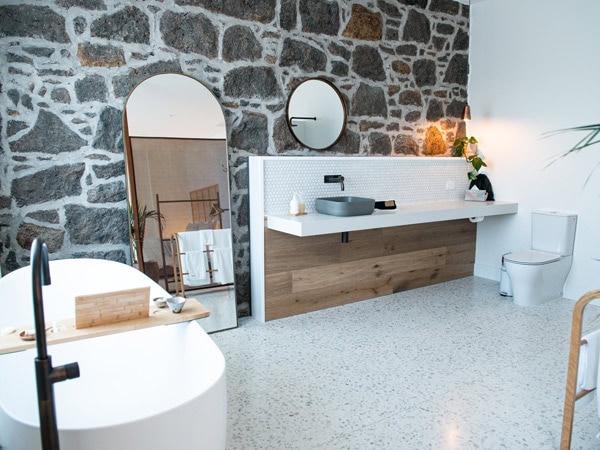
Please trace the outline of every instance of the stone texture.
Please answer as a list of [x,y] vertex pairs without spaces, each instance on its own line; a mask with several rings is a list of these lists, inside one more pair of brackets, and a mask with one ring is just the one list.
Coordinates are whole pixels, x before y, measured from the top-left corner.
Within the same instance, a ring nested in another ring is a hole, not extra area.
[[57,210],[42,210],[38,211],[35,211],[26,215],[27,218],[30,218],[38,221],[43,222],[54,224],[58,224],[60,220],[59,214]]
[[468,79],[468,73],[469,69],[468,56],[461,54],[455,54],[450,61],[444,77],[444,82],[451,84],[457,84],[461,85],[466,86]]
[[123,151],[122,134],[122,111],[107,105],[101,112],[96,135],[93,144],[93,148],[107,150],[114,153],[120,153]]
[[265,154],[268,147],[269,134],[268,129],[268,121],[266,116],[262,114],[251,112],[244,112],[240,121],[234,125],[231,134],[231,138],[227,144],[232,147],[244,150],[251,151],[256,154]]
[[402,91],[398,97],[398,103],[402,105],[410,105],[417,106],[421,107],[423,105],[421,93],[420,91]]
[[431,36],[431,23],[426,15],[413,9],[411,9],[408,14],[407,21],[404,28],[403,37],[403,41],[410,41],[424,43],[429,43]]
[[380,54],[376,48],[366,45],[361,45],[356,47],[352,55],[352,68],[354,72],[363,77],[375,81],[382,81],[386,79],[386,73],[383,66],[383,61]]
[[93,203],[114,203],[126,200],[127,197],[125,185],[122,181],[116,181],[111,183],[101,184],[88,190],[87,197],[88,202]]
[[448,152],[448,147],[444,141],[443,135],[437,127],[431,125],[427,130],[423,147],[422,155],[431,156],[442,155]]
[[7,122],[7,137],[10,137],[25,129],[29,127],[27,123],[22,121],[18,121],[12,120]]
[[93,37],[122,41],[128,43],[136,43],[149,44],[150,31],[149,18],[144,12],[137,8],[132,6],[127,6],[114,14],[106,15],[92,22],[90,29],[91,35]]
[[436,99],[430,100],[427,110],[426,117],[427,121],[438,121],[444,117],[444,113],[443,106],[442,102]]
[[416,56],[418,51],[416,45],[408,44],[404,45],[401,45],[397,47],[396,47],[395,51],[397,55],[414,56]]
[[262,55],[262,48],[259,42],[250,28],[239,25],[228,28],[225,32],[223,38],[223,58],[227,61],[233,61],[240,60],[255,61],[260,59]]
[[469,47],[469,34],[463,30],[459,28],[456,35],[452,45],[452,51],[467,51]]
[[348,75],[349,71],[349,66],[346,64],[342,62],[336,61],[332,61],[331,66],[331,74],[337,76],[344,77]]
[[78,45],[78,50],[77,55],[82,66],[95,67],[118,67],[126,64],[124,52],[121,48],[110,45],[102,45],[87,43]]
[[304,72],[317,72],[326,70],[327,57],[323,51],[303,42],[288,38],[284,40],[282,52],[280,58],[280,65],[284,67],[296,66]]
[[436,64],[434,60],[426,59],[421,59],[414,62],[413,67],[413,75],[416,83],[418,87],[431,86],[435,85],[437,83],[436,68]]
[[441,34],[442,35],[451,35],[455,32],[455,28],[453,25],[445,23],[438,23],[435,28],[437,33]]
[[43,57],[48,58],[54,54],[55,53],[55,49],[54,48],[46,47],[41,47],[34,46],[30,47],[23,47],[24,51],[35,56]]
[[61,119],[52,113],[42,109],[39,113],[37,120],[32,130],[16,141],[10,142],[10,149],[14,152],[38,152],[43,153],[56,154],[76,151],[88,143],[70,129]]
[[426,9],[428,0],[397,0],[398,3],[410,6],[416,6],[422,9]]
[[117,177],[121,176],[125,174],[125,166],[124,161],[121,161],[113,163],[104,165],[93,165],[92,170],[97,178],[104,179],[108,179]]
[[73,24],[76,34],[80,35],[84,33],[87,27],[87,21],[84,17],[80,16],[73,19]]
[[302,26],[302,31],[310,33],[325,34],[335,36],[339,33],[340,28],[339,11],[339,6],[336,1],[322,0],[299,0],[299,7]]
[[76,196],[80,195],[82,191],[81,181],[85,168],[84,164],[66,165],[56,166],[43,170],[39,171],[32,175],[29,175],[14,179],[11,188],[11,195],[16,201],[18,207],[46,202],[48,201],[61,199],[65,197]]
[[219,37],[218,30],[204,14],[176,13],[167,10],[163,15],[160,22],[160,29],[164,42],[171,47],[186,53],[197,53],[212,58],[216,57],[218,52],[217,44]]
[[52,90],[50,98],[54,101],[59,103],[63,103],[67,104],[71,103],[71,98],[69,92],[66,88],[60,88],[60,87]]
[[100,75],[90,75],[75,82],[75,91],[78,101],[81,103],[92,101],[106,102],[108,95],[108,89],[104,78]]
[[393,153],[396,155],[403,155],[418,156],[419,152],[419,147],[413,137],[409,135],[403,135],[401,134],[396,137],[394,144]]
[[24,249],[29,250],[35,238],[39,237],[43,238],[47,245],[49,253],[53,253],[61,249],[63,245],[65,232],[63,230],[40,226],[29,223],[22,223],[18,229],[16,239],[18,244]]
[[391,3],[386,1],[380,0],[377,3],[377,4],[380,10],[384,13],[386,17],[390,18],[401,18],[402,14],[398,8],[398,7]]
[[407,75],[411,73],[412,69],[410,65],[402,61],[401,61],[396,60],[392,62],[392,70],[403,75]]
[[260,67],[246,66],[233,69],[225,75],[224,84],[224,93],[226,96],[238,99],[243,98],[249,99],[253,98],[264,99],[271,99],[280,97],[281,93],[279,85],[272,67]]
[[71,43],[65,27],[65,19],[46,6],[22,5],[4,5],[0,7],[0,35],[5,36],[14,36],[34,38],[39,37],[48,41],[62,43]]
[[331,43],[330,43],[328,47],[328,51],[334,56],[340,57],[346,61],[349,61],[352,55],[352,52],[346,47],[337,43],[333,42]]
[[166,61],[161,61],[151,64],[133,69],[130,69],[127,75],[118,75],[113,78],[113,87],[115,95],[118,98],[126,97],[136,86],[144,80],[153,75],[164,73],[182,73],[181,66],[177,60],[168,60]]
[[386,156],[391,154],[392,147],[390,138],[388,134],[379,132],[372,132],[369,136],[369,145],[371,154],[384,155]]
[[277,118],[274,124],[273,129],[273,138],[275,150],[279,153],[291,150],[295,150],[300,148],[301,146],[298,142],[294,137],[289,129],[286,115],[284,114]]
[[435,12],[440,12],[451,15],[458,15],[460,6],[456,1],[450,0],[431,0],[429,6],[429,10]]
[[292,30],[296,28],[297,22],[297,7],[296,9],[297,0],[281,0],[280,17],[279,15],[280,26],[285,30]]
[[378,41],[382,39],[382,18],[380,13],[373,12],[361,5],[353,4],[352,7],[352,11],[350,19],[343,32],[343,36],[354,39],[374,41]]
[[336,153],[341,153],[351,155],[355,155],[360,153],[361,138],[359,133],[355,132],[350,129],[346,129],[340,139],[335,145],[330,148],[330,150]]
[[90,10],[105,10],[106,6],[103,0],[57,0],[57,5],[61,6],[65,8],[77,7]]
[[275,18],[276,0],[231,1],[227,0],[176,0],[175,3],[184,6],[201,6],[209,10],[221,13],[241,19],[267,23],[271,22]]
[[387,107],[384,90],[380,88],[361,83],[352,99],[351,106],[351,116],[364,116],[387,117]]
[[78,252],[74,253],[72,257],[77,258],[101,259],[115,261],[123,263],[127,263],[127,256],[124,251],[118,250],[112,250],[110,251],[100,251]]
[[76,245],[107,244],[128,244],[129,240],[127,208],[123,208],[119,209],[115,208],[90,208],[77,204],[67,204],[65,207],[66,220],[65,225],[66,230],[69,234],[71,242]]

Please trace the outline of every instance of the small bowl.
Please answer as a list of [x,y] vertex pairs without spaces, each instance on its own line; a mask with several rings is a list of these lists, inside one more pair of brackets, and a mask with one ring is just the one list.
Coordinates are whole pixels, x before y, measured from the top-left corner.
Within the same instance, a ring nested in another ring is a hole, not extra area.
[[177,297],[173,297],[166,299],[166,301],[170,308],[173,313],[180,313],[182,310],[186,301],[186,299],[187,298],[175,296]]
[[36,337],[35,330],[24,330],[19,333],[20,338],[24,341],[32,341],[36,339]]
[[167,299],[164,297],[156,297],[158,298],[154,298],[153,301],[156,307],[161,308],[165,308],[167,305]]

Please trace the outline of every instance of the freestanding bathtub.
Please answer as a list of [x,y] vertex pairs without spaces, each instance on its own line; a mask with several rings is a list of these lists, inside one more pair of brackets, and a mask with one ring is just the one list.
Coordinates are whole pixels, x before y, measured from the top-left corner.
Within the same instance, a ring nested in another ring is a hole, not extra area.
[[[48,351],[55,366],[78,361],[81,377],[53,385],[61,450],[151,450],[224,449],[226,436],[226,393],[224,356],[212,340],[195,321],[161,326],[49,346]],[[44,288],[46,323],[74,316],[74,296],[85,293],[101,292],[145,286],[151,286],[151,297],[168,295],[160,287],[136,269],[119,263],[101,260],[73,259],[50,262],[52,285]],[[34,364],[36,348],[0,356],[0,445],[3,450],[33,450],[41,448]],[[0,328],[33,322],[30,267],[18,270],[0,279]]]

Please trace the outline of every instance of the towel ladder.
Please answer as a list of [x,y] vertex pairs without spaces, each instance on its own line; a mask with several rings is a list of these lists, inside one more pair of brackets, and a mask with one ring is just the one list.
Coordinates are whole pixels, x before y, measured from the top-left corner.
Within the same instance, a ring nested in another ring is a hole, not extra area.
[[575,304],[572,317],[572,321],[568,365],[563,415],[560,450],[569,450],[571,445],[571,440],[573,427],[574,411],[576,401],[594,391],[595,389],[583,391],[577,395],[577,381],[580,351],[580,346],[586,342],[582,338],[582,328],[583,314],[586,307],[589,303],[596,299],[600,299],[600,290],[594,290],[583,295]]
[[[183,273],[181,256],[185,255],[185,252],[181,252],[178,238],[176,233],[171,236],[171,254],[175,255],[174,264],[175,295],[185,297],[185,284],[183,280],[184,275],[189,275],[188,271]],[[213,274],[219,270],[214,268],[214,266],[211,255],[215,250],[210,249],[209,245],[205,245],[205,250],[202,251],[207,255],[208,268],[206,271],[209,275],[209,284],[195,287],[195,289],[201,289],[215,286]]]

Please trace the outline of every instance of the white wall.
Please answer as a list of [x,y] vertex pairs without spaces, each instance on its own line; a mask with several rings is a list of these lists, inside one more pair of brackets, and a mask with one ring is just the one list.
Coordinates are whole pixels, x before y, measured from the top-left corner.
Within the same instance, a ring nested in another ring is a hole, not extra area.
[[485,155],[497,199],[519,201],[519,214],[492,221],[485,221],[479,225],[475,274],[498,280],[501,254],[530,246],[530,212],[536,209],[553,209],[578,213],[578,223],[573,266],[565,287],[565,297],[575,299],[588,290],[600,288],[600,263],[592,258],[600,258],[600,167],[585,185],[586,178],[600,162],[600,144],[547,166],[552,160],[578,141],[584,135],[573,133],[542,139],[542,133],[558,129],[600,122],[600,59],[597,54],[600,41],[600,0],[488,0],[471,6],[471,25],[469,99],[473,119],[468,125],[468,133],[480,140],[480,149]]

